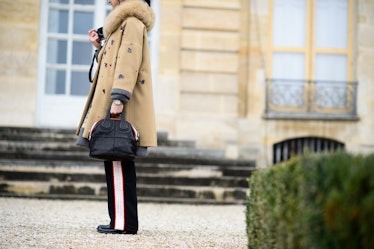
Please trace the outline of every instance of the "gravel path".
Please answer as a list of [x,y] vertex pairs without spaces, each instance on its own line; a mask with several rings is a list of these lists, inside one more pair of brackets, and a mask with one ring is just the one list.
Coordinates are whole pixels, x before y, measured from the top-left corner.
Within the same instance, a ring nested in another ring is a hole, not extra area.
[[68,201],[0,198],[0,249],[31,248],[70,248],[75,249],[90,248],[101,249],[123,248],[130,249],[150,249],[155,248],[159,249],[170,248],[174,249],[193,248],[231,248],[235,249],[246,248],[247,242],[245,228],[245,206],[180,205],[176,204],[161,204],[139,203],[139,223],[140,229],[137,235],[108,235],[96,233],[97,224],[107,224],[108,220],[106,202],[94,201]]

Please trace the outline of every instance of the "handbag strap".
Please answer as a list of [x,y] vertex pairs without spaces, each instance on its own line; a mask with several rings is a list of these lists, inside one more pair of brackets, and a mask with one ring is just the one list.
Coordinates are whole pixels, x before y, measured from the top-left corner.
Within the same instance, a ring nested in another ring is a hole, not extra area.
[[92,84],[93,81],[92,76],[92,71],[94,64],[96,58],[96,62],[98,62],[98,55],[101,49],[102,48],[95,50],[95,52],[93,56],[91,64],[88,75],[89,76],[89,80]]

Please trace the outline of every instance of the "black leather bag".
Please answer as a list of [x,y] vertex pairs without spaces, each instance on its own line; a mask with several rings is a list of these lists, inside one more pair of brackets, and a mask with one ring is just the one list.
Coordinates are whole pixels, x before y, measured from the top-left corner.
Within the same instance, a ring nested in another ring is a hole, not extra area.
[[89,147],[90,151],[89,156],[93,158],[102,160],[111,161],[134,160],[136,156],[136,152],[139,141],[139,135],[135,128],[131,124],[125,120],[125,116],[123,113],[120,118],[111,118],[109,109],[106,118],[98,121],[93,125],[90,131],[89,140]]

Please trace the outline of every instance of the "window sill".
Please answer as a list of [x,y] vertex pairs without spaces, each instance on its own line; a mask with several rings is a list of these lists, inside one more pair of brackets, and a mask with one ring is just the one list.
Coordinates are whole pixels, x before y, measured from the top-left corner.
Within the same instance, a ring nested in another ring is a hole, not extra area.
[[284,113],[286,112],[281,113],[277,113],[271,112],[273,113],[266,113],[263,115],[263,119],[268,120],[315,120],[322,121],[320,120],[331,121],[358,121],[360,120],[358,116],[353,114],[338,114],[324,113],[326,114],[320,113]]

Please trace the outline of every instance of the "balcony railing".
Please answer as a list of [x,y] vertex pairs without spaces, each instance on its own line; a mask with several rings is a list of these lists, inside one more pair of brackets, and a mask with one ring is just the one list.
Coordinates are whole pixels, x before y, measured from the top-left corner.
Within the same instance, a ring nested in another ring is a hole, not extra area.
[[266,101],[265,118],[285,118],[338,119],[357,119],[356,100],[357,102],[357,82],[318,81],[293,80],[281,79],[267,79],[266,84]]

